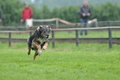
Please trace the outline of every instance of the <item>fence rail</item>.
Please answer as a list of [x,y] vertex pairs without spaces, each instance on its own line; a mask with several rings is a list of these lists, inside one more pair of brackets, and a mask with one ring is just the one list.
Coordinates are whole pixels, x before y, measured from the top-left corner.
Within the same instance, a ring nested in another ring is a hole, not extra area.
[[[52,43],[52,47],[55,47],[55,42],[57,41],[61,41],[66,42],[67,41],[72,42],[76,42],[76,46],[78,46],[80,42],[98,42],[102,43],[103,42],[108,42],[109,44],[109,48],[112,48],[112,43],[117,43],[118,44],[120,40],[120,38],[112,38],[112,29],[120,29],[120,27],[97,27],[95,28],[74,28],[60,29],[52,29],[52,38],[50,40]],[[81,30],[86,30],[84,29],[91,30],[108,30],[108,38],[79,38],[78,35],[78,31]],[[9,46],[11,46],[11,42],[23,42],[21,41],[26,42],[26,39],[21,39],[11,38],[12,34],[15,33],[29,33],[31,35],[34,30],[29,30],[27,31],[0,31],[0,34],[9,34],[9,37],[7,38],[0,38],[0,41],[4,41],[9,42]],[[76,32],[75,36],[76,34],[76,38],[69,38],[61,39],[55,38],[55,33],[53,32],[58,32],[59,31],[75,31]],[[101,40],[102,42],[99,41]]]
[[[77,42],[82,43],[108,43],[109,39],[110,38],[78,38],[79,41]],[[76,43],[76,38],[55,38],[54,41],[57,42],[65,42]],[[25,39],[21,38],[11,38],[11,42],[22,42],[26,43],[27,41],[27,39],[23,38]],[[112,38],[113,41],[111,42],[115,44],[120,44],[120,38]],[[3,42],[8,42],[9,40],[9,38],[0,37],[0,41]],[[49,40],[51,43],[53,41],[51,37]]]

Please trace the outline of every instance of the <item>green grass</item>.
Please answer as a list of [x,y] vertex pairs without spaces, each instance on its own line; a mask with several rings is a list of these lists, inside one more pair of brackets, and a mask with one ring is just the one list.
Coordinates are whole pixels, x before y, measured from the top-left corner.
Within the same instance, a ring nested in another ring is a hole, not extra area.
[[45,51],[43,51],[42,55],[37,57],[36,61],[33,61],[33,57],[34,53],[33,50],[30,56],[27,55],[27,48],[25,43],[12,43],[12,47],[8,47],[8,43],[0,43],[0,80],[120,80],[120,45],[118,45],[114,44],[112,49],[108,49],[108,44],[83,43],[80,44],[79,47],[76,47],[75,44],[69,43],[56,43],[56,48],[52,49],[50,44],[47,50]]
[[[87,36],[83,35],[84,36],[80,36],[80,31],[79,34],[80,39],[81,37],[84,38],[107,38],[108,36],[108,31],[89,31]],[[55,38],[75,38],[76,36],[75,37],[76,33],[73,31],[69,32],[55,32]],[[12,34],[12,38],[28,38],[29,37],[29,33],[23,33],[25,34],[21,33],[23,34]],[[114,31],[116,30],[112,31],[112,35],[114,38],[119,37],[120,37],[119,33],[120,35],[120,31]],[[8,34],[0,34],[0,37],[8,37]],[[51,36],[52,38],[52,35]]]

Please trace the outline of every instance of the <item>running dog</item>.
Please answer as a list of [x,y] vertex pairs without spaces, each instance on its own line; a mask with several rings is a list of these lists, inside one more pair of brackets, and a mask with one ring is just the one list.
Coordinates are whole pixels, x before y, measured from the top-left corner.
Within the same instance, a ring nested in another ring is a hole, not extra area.
[[48,44],[48,40],[51,30],[50,26],[44,26],[40,25],[35,31],[33,35],[29,37],[27,41],[28,45],[28,55],[30,55],[31,49],[35,51],[34,58],[32,59],[36,60],[36,56],[39,55],[41,55],[42,51],[42,49],[45,50],[47,48]]

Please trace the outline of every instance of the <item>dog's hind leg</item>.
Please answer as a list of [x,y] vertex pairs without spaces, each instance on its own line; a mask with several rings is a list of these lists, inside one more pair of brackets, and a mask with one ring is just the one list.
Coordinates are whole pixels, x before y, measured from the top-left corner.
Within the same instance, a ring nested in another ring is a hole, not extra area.
[[28,55],[30,55],[31,49],[32,48],[28,47]]
[[33,60],[36,60],[36,57],[38,54],[36,50],[34,56]]
[[31,49],[31,44],[29,40],[29,38],[27,39],[28,49],[28,55],[30,55]]

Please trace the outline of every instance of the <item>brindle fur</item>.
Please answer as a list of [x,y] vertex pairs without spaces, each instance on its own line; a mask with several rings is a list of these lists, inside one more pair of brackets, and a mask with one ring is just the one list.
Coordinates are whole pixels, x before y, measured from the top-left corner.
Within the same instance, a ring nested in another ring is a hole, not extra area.
[[[32,59],[36,60],[36,56],[41,55],[42,49],[46,50],[45,49],[47,48],[48,44],[48,40],[51,29],[49,26],[39,26],[32,36],[29,37],[28,42],[28,55],[30,55],[31,51],[31,49],[35,51],[34,58]],[[39,39],[43,40],[43,41],[42,43]]]

